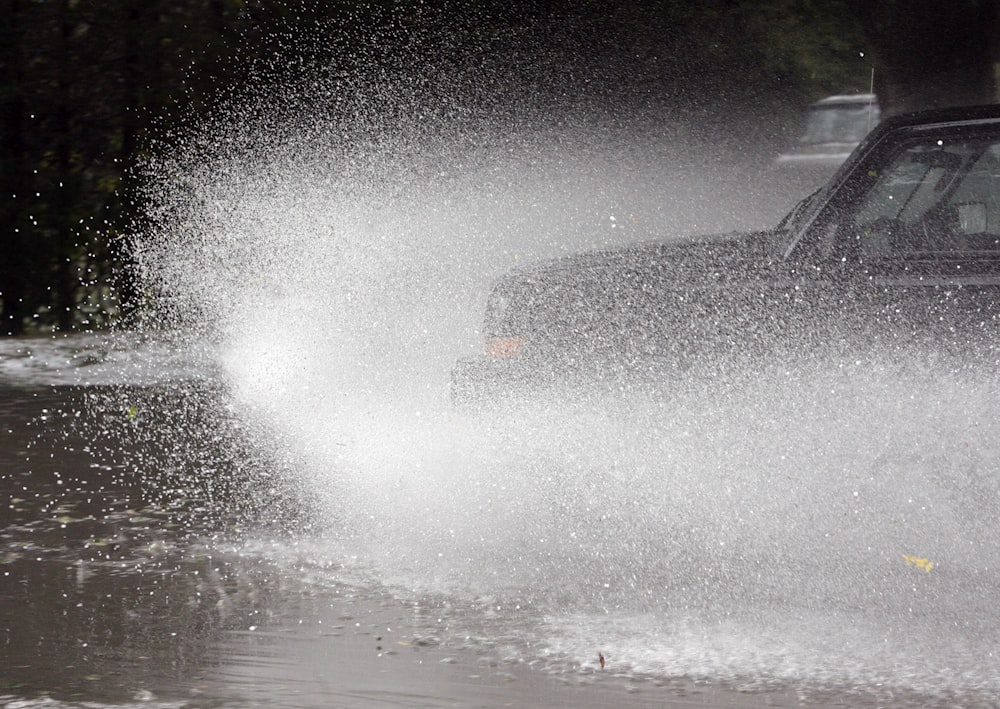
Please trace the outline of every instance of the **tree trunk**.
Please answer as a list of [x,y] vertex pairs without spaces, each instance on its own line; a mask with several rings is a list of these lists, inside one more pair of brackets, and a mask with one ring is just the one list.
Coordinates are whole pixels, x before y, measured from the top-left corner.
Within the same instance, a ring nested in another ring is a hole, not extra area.
[[4,70],[3,81],[5,85],[0,96],[0,188],[3,192],[0,201],[0,316],[0,334],[18,335],[24,332],[25,303],[28,298],[27,257],[29,246],[23,208],[28,186],[29,175],[25,167],[27,153],[24,140],[23,56],[21,51],[20,26],[22,9],[19,0],[1,0],[0,15],[7,19],[0,30],[0,65]]
[[71,193],[75,180],[71,158],[72,125],[70,110],[73,65],[71,48],[72,28],[69,0],[62,0],[59,6],[59,26],[57,63],[56,98],[54,130],[55,140],[54,161],[56,173],[51,181],[51,224],[53,231],[52,256],[55,262],[55,300],[52,304],[55,310],[57,328],[64,331],[73,329],[78,281],[75,276],[72,259],[74,240],[72,213],[74,198]]
[[[121,185],[119,193],[123,225],[130,229],[141,229],[143,225],[137,208],[136,163],[139,152],[139,138],[148,121],[148,100],[149,82],[153,80],[153,65],[158,60],[155,29],[150,30],[151,19],[156,17],[155,3],[124,3],[125,16],[122,21],[126,31],[122,61],[123,93],[121,120],[122,133],[120,163],[123,167]],[[120,236],[108,243],[114,274],[113,280],[120,308],[123,314],[130,314],[138,306],[139,296],[134,265],[128,242]],[[153,36],[151,41],[148,35],[152,30]],[[144,80],[147,87],[143,91]]]

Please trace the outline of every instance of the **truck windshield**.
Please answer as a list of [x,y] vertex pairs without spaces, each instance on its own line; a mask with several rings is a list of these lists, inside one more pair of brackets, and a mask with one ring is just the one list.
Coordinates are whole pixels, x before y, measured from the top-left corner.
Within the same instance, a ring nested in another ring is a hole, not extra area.
[[875,181],[843,225],[858,239],[863,254],[875,255],[919,251],[1000,251],[1000,139],[988,139],[953,141],[935,140],[910,145],[898,154],[892,162],[879,172]]
[[819,193],[804,201],[780,224],[787,241],[782,258],[839,260],[848,255],[867,259],[905,257],[909,254],[941,254],[942,259],[962,251],[974,258],[1000,258],[1000,135],[949,138],[939,135],[925,136],[902,143],[892,153],[872,152],[855,164],[847,165]]

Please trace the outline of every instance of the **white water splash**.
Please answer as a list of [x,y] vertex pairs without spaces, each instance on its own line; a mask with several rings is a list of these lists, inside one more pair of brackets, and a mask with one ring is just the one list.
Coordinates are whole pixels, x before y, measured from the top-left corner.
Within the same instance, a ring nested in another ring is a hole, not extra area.
[[[998,530],[988,501],[997,499],[996,375],[919,352],[847,363],[820,355],[810,363],[761,363],[728,381],[617,401],[538,402],[493,418],[469,420],[449,410],[446,375],[452,362],[477,347],[477,327],[489,281],[510,267],[548,256],[646,238],[760,223],[744,206],[760,193],[746,188],[719,210],[721,185],[741,185],[720,167],[696,172],[697,150],[645,128],[506,128],[489,120],[422,123],[419,116],[392,110],[393,121],[378,119],[382,92],[350,117],[320,115],[306,128],[271,130],[267,119],[212,124],[188,152],[152,163],[151,205],[158,227],[137,240],[148,283],[164,296],[157,317],[218,348],[234,407],[255,424],[260,446],[291,461],[306,495],[319,500],[328,517],[322,541],[332,558],[359,558],[387,584],[466,596],[520,598],[547,613],[548,648],[558,656],[581,662],[599,644],[617,661],[641,673],[842,684],[888,684],[919,692],[1000,692],[1000,669],[989,654],[1000,620],[989,592],[1000,559],[991,542]],[[956,668],[953,673],[920,674],[923,661]],[[912,643],[911,626],[936,638]]]

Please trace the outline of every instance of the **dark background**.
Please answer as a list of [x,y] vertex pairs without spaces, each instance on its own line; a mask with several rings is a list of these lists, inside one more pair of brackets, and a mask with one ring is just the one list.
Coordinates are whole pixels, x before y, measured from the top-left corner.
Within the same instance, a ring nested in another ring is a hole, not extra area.
[[793,138],[807,103],[832,93],[867,92],[873,82],[885,114],[930,107],[994,102],[998,28],[997,0],[765,0],[639,1],[626,3],[544,0],[510,3],[474,2],[263,0],[0,0],[0,334],[102,328],[137,304],[129,263],[128,234],[143,228],[138,165],[153,150],[167,150],[204,116],[314,76],[411,75],[428,103],[453,91],[457,75],[484,111],[510,105],[529,92],[535,106],[601,115],[691,121],[709,138],[779,145]]

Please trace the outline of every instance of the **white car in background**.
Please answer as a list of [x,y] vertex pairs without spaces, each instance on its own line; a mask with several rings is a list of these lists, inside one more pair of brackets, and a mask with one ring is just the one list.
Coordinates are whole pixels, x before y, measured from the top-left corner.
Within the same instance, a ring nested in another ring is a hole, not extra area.
[[824,179],[833,173],[847,158],[864,137],[880,122],[880,109],[874,94],[831,95],[811,105],[808,111],[804,133],[793,146],[776,158],[775,163],[780,168],[814,173]]

